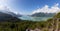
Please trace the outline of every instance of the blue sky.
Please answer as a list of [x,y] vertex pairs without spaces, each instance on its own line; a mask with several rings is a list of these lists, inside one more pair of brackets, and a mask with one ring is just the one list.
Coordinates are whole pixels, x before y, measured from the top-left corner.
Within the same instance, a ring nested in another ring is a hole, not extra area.
[[[45,8],[43,7],[48,6],[48,7],[50,10],[52,6],[53,8],[53,6],[58,4],[59,6],[60,4],[60,0],[0,0],[1,4],[0,2],[0,5],[3,5],[5,7],[6,6],[11,9],[13,9],[11,11],[25,15],[28,15],[36,11],[36,12],[39,11],[40,13],[41,9],[39,8]],[[60,6],[55,7],[58,8],[60,9]],[[55,9],[54,7],[53,9]],[[3,8],[3,7],[2,6],[2,8]],[[38,11],[38,9],[39,9],[39,10]],[[42,11],[43,11],[43,10],[42,9]]]

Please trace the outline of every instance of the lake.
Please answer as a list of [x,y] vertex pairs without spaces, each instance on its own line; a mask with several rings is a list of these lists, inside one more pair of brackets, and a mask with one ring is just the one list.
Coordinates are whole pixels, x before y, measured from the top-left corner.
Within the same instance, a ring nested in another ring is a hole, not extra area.
[[20,19],[24,20],[35,21],[45,21],[50,18],[53,18],[51,17],[35,17],[27,16],[23,16],[21,17],[17,17]]

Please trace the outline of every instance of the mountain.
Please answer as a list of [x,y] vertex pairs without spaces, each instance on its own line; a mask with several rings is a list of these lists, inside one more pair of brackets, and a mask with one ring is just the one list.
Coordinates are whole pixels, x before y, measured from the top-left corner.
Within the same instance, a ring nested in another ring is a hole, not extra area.
[[31,15],[31,16],[36,17],[52,17],[56,14],[54,13],[47,13],[39,12],[41,13],[36,13]]
[[19,14],[16,14],[12,12],[7,12],[9,11],[5,12],[2,12],[8,14],[9,14],[15,17],[21,17],[23,15]]
[[16,21],[20,21],[20,19],[16,18],[18,17],[13,16],[10,14],[5,13],[1,12],[0,13],[0,22],[3,21],[12,21],[12,22]]
[[16,17],[22,17],[24,15],[18,14],[16,14]]
[[16,14],[12,12],[7,12],[7,14],[9,14],[15,17],[21,17],[23,15],[19,14]]
[[0,12],[1,12],[12,15],[12,16],[17,17],[21,17],[23,15],[19,14],[21,13],[17,14],[8,10],[0,10]]

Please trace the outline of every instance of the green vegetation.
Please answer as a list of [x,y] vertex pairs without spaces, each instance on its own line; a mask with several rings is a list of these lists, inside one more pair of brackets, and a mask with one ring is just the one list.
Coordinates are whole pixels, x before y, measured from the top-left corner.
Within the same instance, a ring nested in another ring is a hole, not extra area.
[[[10,19],[4,22],[0,22],[0,31],[24,31],[28,28],[35,29],[37,27],[42,29],[40,30],[47,31],[49,30],[47,29],[52,27],[52,23],[53,19],[51,18],[51,19],[46,20],[48,21],[31,21],[25,20],[25,21],[17,19],[18,18],[13,18],[15,19]],[[59,13],[53,17],[54,18],[60,18],[60,13]],[[60,23],[59,26],[60,28]],[[13,21],[13,22],[12,23],[12,21]],[[14,21],[15,21],[15,22],[14,23]]]
[[24,31],[28,28],[29,28],[33,29],[37,27],[44,28],[46,27],[46,22],[40,21],[42,22],[38,22],[26,21],[22,21],[18,22],[1,22],[0,25],[0,31]]

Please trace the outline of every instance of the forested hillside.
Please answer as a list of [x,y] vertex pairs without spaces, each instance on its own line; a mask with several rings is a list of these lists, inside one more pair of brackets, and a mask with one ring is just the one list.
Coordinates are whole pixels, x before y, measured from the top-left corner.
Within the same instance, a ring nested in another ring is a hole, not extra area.
[[[51,27],[52,29],[52,25],[53,19],[51,17],[51,19],[46,20],[48,21],[32,21],[24,20],[24,21],[14,17],[10,17],[12,18],[4,21],[6,22],[0,22],[0,31],[24,31],[28,28],[33,29],[34,31],[34,29],[39,27],[41,30],[46,31],[48,31]],[[59,13],[57,14],[53,17],[54,18],[60,18],[60,13]],[[60,28],[60,23],[59,26]],[[6,18],[5,17],[5,19],[6,19]],[[56,20],[55,19],[55,21],[56,21]],[[12,23],[12,21],[13,21],[13,22]]]

